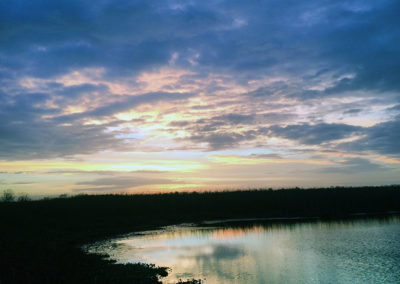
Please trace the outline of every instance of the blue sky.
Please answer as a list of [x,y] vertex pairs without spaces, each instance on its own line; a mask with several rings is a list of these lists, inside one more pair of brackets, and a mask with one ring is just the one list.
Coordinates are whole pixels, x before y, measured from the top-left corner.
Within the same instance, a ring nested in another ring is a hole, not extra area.
[[393,184],[400,182],[400,26],[398,1],[77,1],[13,1],[0,2],[0,188],[9,188],[35,195],[40,194],[124,192],[162,192],[166,191],[265,187]]

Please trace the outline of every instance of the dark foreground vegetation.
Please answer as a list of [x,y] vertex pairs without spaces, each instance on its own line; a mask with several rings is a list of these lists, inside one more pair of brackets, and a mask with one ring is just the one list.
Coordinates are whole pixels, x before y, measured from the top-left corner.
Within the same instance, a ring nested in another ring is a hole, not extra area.
[[194,193],[177,193],[154,195],[84,195],[35,201],[23,200],[16,202],[9,200],[0,203],[0,284],[7,283],[160,283],[160,277],[167,275],[167,269],[142,264],[116,265],[98,255],[89,255],[80,250],[80,245],[120,234],[184,222],[199,222],[204,220],[242,218],[279,217],[316,217],[324,219],[355,218],[364,212],[371,216],[383,216],[400,210],[400,185],[380,187],[310,189],[258,190],[249,191]]

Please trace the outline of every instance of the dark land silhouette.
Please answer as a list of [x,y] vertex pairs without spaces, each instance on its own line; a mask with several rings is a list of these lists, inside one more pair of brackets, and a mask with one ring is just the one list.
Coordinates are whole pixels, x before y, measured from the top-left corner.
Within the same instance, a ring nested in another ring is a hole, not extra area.
[[[100,255],[87,254],[80,249],[81,245],[121,234],[155,228],[162,226],[186,222],[198,223],[207,220],[245,218],[281,218],[304,217],[303,221],[362,218],[383,218],[391,214],[400,214],[400,185],[392,186],[370,187],[301,189],[261,190],[220,192],[155,194],[143,195],[82,195],[70,197],[64,196],[56,198],[33,201],[23,198],[16,202],[9,198],[0,203],[1,232],[0,237],[0,283],[160,283],[160,277],[167,275],[169,269],[145,264],[116,264]],[[266,222],[285,222],[285,219],[271,220]],[[186,283],[200,283],[193,280]],[[294,222],[293,218],[286,221]]]

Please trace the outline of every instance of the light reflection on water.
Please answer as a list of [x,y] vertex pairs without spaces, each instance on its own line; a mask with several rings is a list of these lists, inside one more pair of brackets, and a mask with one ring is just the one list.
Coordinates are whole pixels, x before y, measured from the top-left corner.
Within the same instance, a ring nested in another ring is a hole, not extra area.
[[287,224],[251,224],[229,225],[225,227],[201,228],[182,226],[172,226],[164,229],[112,240],[95,245],[90,251],[107,253],[120,262],[146,262],[171,268],[171,274],[162,282],[169,283],[176,283],[178,279],[186,279],[190,278],[205,279],[204,283],[345,283],[400,283],[400,219],[396,217],[383,220],[366,220],[338,222],[322,222]]

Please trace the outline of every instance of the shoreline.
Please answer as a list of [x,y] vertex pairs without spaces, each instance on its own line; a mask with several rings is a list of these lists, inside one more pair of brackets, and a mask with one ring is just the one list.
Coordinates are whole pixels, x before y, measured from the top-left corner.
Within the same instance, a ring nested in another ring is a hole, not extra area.
[[400,186],[382,187],[350,188],[298,189],[221,192],[193,193],[177,193],[157,195],[110,195],[82,196],[33,201],[0,203],[0,215],[5,217],[2,223],[3,232],[0,236],[0,283],[97,283],[160,283],[160,277],[167,275],[168,269],[152,265],[136,264],[124,265],[103,259],[101,255],[87,254],[78,247],[86,244],[135,233],[162,228],[166,226],[180,224],[195,224],[205,226],[217,226],[222,221],[230,225],[240,222],[292,223],[310,221],[349,220],[353,219],[376,218],[400,214]]
[[[375,213],[365,212],[353,213],[346,216],[331,217],[327,218],[322,216],[306,217],[307,216],[285,217],[266,217],[244,218],[222,219],[199,221],[201,222],[185,222],[151,228],[144,230],[134,231],[120,235],[105,237],[108,239],[115,239],[146,235],[157,234],[170,231],[174,231],[175,228],[184,229],[217,227],[221,227],[229,224],[252,223],[266,223],[270,224],[289,223],[297,224],[295,223],[314,222],[318,221],[325,222],[346,221],[376,219],[382,219],[394,216],[400,216],[400,211],[387,211],[385,212],[381,212]],[[104,239],[94,241],[95,243],[104,241]],[[86,244],[82,246],[90,245],[91,244]]]
[[[250,218],[241,218],[218,220],[210,220],[194,223],[187,222],[178,224],[164,226],[142,231],[133,232],[126,234],[112,237],[108,239],[89,244],[86,248],[82,248],[85,253],[92,254],[98,254],[105,249],[101,247],[105,245],[109,247],[120,241],[137,237],[159,235],[171,232],[181,232],[194,230],[228,228],[243,227],[245,228],[260,225],[262,226],[269,225],[273,226],[278,224],[287,225],[295,225],[320,223],[351,222],[377,220],[391,222],[395,217],[400,218],[400,211],[389,211],[376,214],[372,214],[365,212],[355,213],[346,217],[338,218],[332,218],[328,219],[319,217],[300,217]],[[107,259],[115,260],[117,264],[124,264],[129,263],[136,264],[140,262],[129,262],[118,260],[111,254],[107,254]],[[201,280],[192,279],[182,283],[202,283]],[[152,265],[157,265],[157,264],[145,261],[144,263]],[[164,277],[159,280],[163,281]]]

